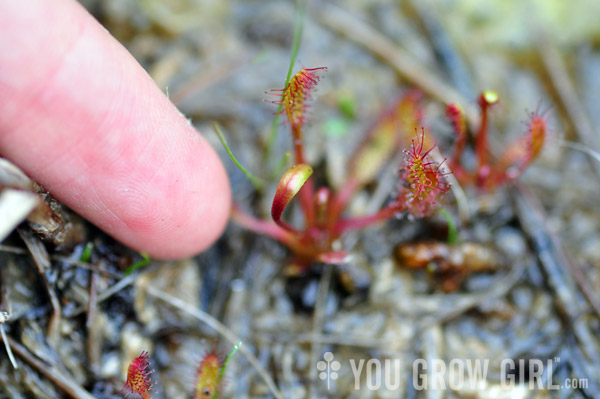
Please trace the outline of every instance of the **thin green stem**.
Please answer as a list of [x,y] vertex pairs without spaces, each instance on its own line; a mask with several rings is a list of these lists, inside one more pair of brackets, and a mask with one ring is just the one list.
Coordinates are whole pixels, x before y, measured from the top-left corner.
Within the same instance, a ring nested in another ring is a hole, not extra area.
[[124,275],[127,276],[131,274],[136,270],[146,266],[150,261],[150,258],[148,254],[144,252],[139,253],[142,257],[142,259],[141,260],[133,264],[128,268],[124,271]]
[[[222,381],[227,365],[232,356],[235,354],[242,345],[242,341],[239,341],[233,348],[231,351],[225,359],[219,371],[218,377],[218,381]],[[218,399],[219,395],[219,390],[216,390],[215,394],[214,394],[212,399]]]
[[250,181],[258,191],[261,191],[264,185],[261,179],[250,172],[245,168],[241,164],[233,154],[225,138],[218,125],[214,122],[213,127],[221,142],[230,158],[234,163]]
[[219,373],[219,380],[221,380],[224,374],[229,361],[232,358],[242,345],[244,343],[240,340],[233,348],[224,361]]
[[444,216],[448,224],[448,231],[447,240],[448,244],[454,244],[457,242],[458,236],[456,224],[451,214],[449,213],[444,209],[440,209],[440,213]]

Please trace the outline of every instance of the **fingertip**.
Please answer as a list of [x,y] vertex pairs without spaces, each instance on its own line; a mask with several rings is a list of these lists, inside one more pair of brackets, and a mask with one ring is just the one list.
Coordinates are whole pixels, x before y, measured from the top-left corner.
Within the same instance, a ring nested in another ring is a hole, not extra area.
[[[162,259],[173,259],[192,256],[202,252],[215,242],[222,234],[229,218],[231,203],[231,191],[226,173],[219,158],[203,138],[198,148],[189,151],[198,156],[197,160],[189,159],[185,162],[171,166],[172,180],[163,182],[159,179],[141,185],[130,194],[129,200],[123,202],[128,204],[121,220],[132,232],[130,246],[155,258]],[[131,201],[131,195],[140,196],[141,192],[144,196],[137,201]]]
[[[214,150],[177,110],[128,52],[77,3],[62,0],[50,4],[39,0],[37,6],[11,6],[10,30],[0,42],[0,122],[0,152],[17,164],[62,202],[123,243],[156,258],[179,258],[197,254],[213,243],[225,229],[231,203],[230,187],[224,168]],[[52,12],[53,18],[46,18],[47,12]],[[21,50],[9,52],[15,46]]]

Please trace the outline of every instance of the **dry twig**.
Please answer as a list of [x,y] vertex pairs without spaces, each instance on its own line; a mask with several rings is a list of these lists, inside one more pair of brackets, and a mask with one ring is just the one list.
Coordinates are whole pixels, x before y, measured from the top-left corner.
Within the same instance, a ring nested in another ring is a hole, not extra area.
[[62,312],[59,299],[55,291],[46,274],[46,270],[50,268],[51,265],[48,253],[44,245],[38,237],[34,235],[29,229],[18,228],[18,232],[21,238],[25,243],[28,249],[31,254],[41,280],[46,290],[53,312],[48,324],[48,330],[47,334],[49,343],[55,348],[57,348],[60,336],[60,325],[62,316]]
[[51,365],[42,361],[29,352],[25,347],[8,337],[0,336],[3,342],[9,344],[17,355],[39,372],[47,378],[54,384],[69,396],[75,399],[94,399],[96,398],[83,388],[71,377],[58,370],[55,365]]
[[[587,305],[584,301],[573,276],[573,266],[569,265],[571,261],[565,250],[555,236],[546,225],[542,206],[530,190],[522,184],[518,184],[514,197],[518,216],[525,232],[532,243],[539,259],[542,270],[545,274],[550,288],[553,293],[557,307],[562,314],[569,329],[577,339],[577,349],[587,354],[586,358],[595,363],[593,367],[584,367],[585,375],[589,376],[593,375],[597,378],[587,378],[593,381],[598,378],[598,361],[595,355],[599,349],[596,343],[590,327],[582,316],[588,311]],[[596,390],[595,385],[588,388]]]

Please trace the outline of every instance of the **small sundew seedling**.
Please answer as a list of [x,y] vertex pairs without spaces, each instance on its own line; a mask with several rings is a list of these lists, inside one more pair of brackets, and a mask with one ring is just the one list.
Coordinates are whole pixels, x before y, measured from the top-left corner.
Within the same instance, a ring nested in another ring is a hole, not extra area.
[[[194,399],[218,399],[220,394],[223,379],[228,363],[241,346],[241,341],[236,344],[224,360],[217,352],[216,343],[212,350],[206,354],[200,362],[197,371],[197,376],[194,391]],[[122,392],[126,398],[131,396],[134,398],[151,399],[150,392],[153,385],[150,375],[155,371],[149,369],[150,364],[148,352],[144,351],[140,355],[131,362],[128,368],[126,383],[122,390]]]
[[152,388],[153,384],[150,376],[154,371],[153,369],[149,370],[150,365],[148,352],[145,351],[131,362],[128,368],[126,383],[122,390],[122,391],[126,398],[132,395],[134,399],[138,397],[138,396],[143,399],[151,399],[151,396],[149,392]]

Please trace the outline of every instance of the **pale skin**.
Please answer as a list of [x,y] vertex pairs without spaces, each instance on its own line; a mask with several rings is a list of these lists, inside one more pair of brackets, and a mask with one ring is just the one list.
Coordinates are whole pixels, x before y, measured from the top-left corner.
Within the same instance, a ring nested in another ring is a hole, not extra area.
[[129,53],[80,5],[73,0],[0,0],[0,155],[15,163],[59,200],[124,244],[157,258],[179,258],[194,255],[209,247],[223,231],[229,215],[231,196],[228,178],[215,151],[179,112]]

